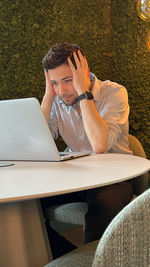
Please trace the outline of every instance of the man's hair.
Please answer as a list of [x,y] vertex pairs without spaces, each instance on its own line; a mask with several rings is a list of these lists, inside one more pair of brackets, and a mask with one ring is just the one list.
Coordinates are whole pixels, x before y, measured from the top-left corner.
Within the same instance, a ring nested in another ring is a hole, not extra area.
[[[48,69],[53,69],[63,64],[68,64],[67,59],[69,56],[71,59],[76,69],[76,66],[73,55],[73,52],[77,52],[79,50],[81,51],[82,55],[84,55],[81,49],[78,45],[75,44],[71,44],[66,42],[64,43],[59,43],[52,46],[49,51],[44,57],[42,61],[43,66],[48,72]],[[78,54],[77,55],[78,57]]]

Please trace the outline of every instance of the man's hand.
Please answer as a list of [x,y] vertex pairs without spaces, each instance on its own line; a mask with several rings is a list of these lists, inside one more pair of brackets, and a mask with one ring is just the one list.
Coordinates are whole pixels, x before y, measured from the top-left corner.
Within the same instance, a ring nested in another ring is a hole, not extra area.
[[41,108],[45,117],[45,118],[47,122],[48,123],[49,123],[49,119],[52,106],[55,96],[56,95],[54,91],[52,83],[51,83],[49,75],[47,71],[45,70],[44,70],[46,85],[45,89],[45,93],[41,104]]
[[[90,84],[89,71],[88,64],[86,59],[81,53],[79,49],[78,51],[73,53],[73,56],[77,67],[76,69],[72,62],[70,58],[67,59],[69,65],[72,71],[73,75],[73,83],[74,87],[77,92],[78,96],[79,95],[85,92],[85,91],[89,91]],[[77,55],[76,53],[78,53],[78,57]]]
[[56,94],[55,94],[52,83],[51,83],[49,75],[47,71],[45,69],[44,72],[46,84],[45,91],[45,96],[49,97],[53,100],[54,99]]

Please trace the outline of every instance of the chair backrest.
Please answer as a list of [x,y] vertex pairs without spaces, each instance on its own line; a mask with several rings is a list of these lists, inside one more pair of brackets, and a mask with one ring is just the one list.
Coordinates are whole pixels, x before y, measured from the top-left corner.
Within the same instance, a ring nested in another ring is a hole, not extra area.
[[[134,194],[138,195],[144,192],[148,187],[148,173],[146,173],[142,175],[137,177],[137,178],[132,179],[132,183],[134,192]],[[128,136],[129,146],[130,150],[132,151],[134,156],[138,156],[141,157],[146,158],[146,155],[141,143],[139,141],[136,137],[129,134]]]
[[128,136],[129,147],[130,149],[133,153],[133,155],[138,156],[145,158],[146,158],[146,155],[143,147],[139,140],[134,136],[130,134]]
[[109,267],[113,266],[117,267],[124,266],[129,267],[133,266],[134,267],[141,266],[145,267],[150,266],[150,188],[131,202],[114,218],[105,231],[97,247],[92,267]]

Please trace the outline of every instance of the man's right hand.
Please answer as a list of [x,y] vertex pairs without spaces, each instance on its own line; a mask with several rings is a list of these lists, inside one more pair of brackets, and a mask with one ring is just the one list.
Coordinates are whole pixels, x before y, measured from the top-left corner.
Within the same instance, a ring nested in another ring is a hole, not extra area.
[[56,95],[54,91],[52,83],[51,83],[49,75],[47,71],[45,70],[44,69],[45,81],[46,81],[45,94],[46,97],[50,97],[53,101]]
[[42,108],[43,113],[48,124],[49,124],[50,114],[53,102],[56,95],[54,91],[52,83],[51,83],[49,75],[47,71],[45,69],[44,71],[45,79],[46,83],[45,92],[41,105],[41,110]]

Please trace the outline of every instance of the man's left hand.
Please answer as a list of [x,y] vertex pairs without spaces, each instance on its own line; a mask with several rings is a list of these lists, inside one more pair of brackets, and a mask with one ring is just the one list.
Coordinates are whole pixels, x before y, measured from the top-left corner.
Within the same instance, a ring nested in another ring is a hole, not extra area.
[[[90,73],[87,61],[85,57],[85,55],[84,57],[79,49],[77,52],[73,52],[73,56],[77,67],[76,69],[72,62],[70,58],[70,56],[67,60],[70,67],[72,71],[73,75],[73,83],[75,90],[76,90],[78,95],[80,95],[84,93],[85,91],[89,91],[90,84],[90,80],[89,75]],[[78,57],[77,55],[78,52]]]

